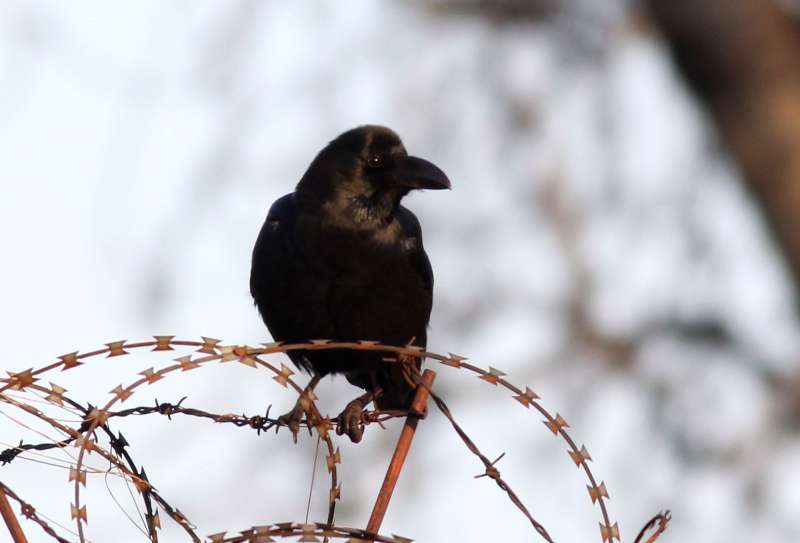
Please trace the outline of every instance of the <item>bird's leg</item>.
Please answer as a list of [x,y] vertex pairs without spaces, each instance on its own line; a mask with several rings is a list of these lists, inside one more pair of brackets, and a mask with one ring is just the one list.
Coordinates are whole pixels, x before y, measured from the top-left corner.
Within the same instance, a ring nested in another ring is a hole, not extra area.
[[322,377],[318,374],[315,374],[310,381],[301,394],[293,408],[285,414],[277,418],[278,424],[287,426],[293,435],[294,442],[297,443],[297,435],[304,415],[307,421],[310,419],[308,415],[310,404],[314,397],[313,390]]
[[368,404],[381,394],[380,389],[376,389],[366,393],[348,403],[336,419],[336,433],[339,435],[347,434],[353,443],[357,443],[361,441],[364,429],[363,411]]

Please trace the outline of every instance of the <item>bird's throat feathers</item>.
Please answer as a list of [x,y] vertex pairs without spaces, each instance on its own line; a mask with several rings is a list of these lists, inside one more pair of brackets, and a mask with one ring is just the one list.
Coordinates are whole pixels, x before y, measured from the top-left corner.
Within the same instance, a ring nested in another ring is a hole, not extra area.
[[338,203],[344,208],[338,211],[351,218],[356,223],[361,226],[372,228],[387,226],[393,220],[401,199],[404,194],[396,189],[381,191],[376,191],[372,194],[364,194],[346,195],[343,202]]
[[296,189],[299,202],[307,211],[317,215],[322,224],[345,230],[373,232],[375,238],[387,242],[394,240],[399,233],[399,229],[395,216],[401,200],[409,190],[393,187],[376,189],[360,176],[351,177],[341,174],[328,176],[326,186],[321,186],[318,178],[315,183],[301,182]]
[[369,194],[340,190],[335,193],[334,197],[323,203],[320,207],[320,211],[322,223],[339,229],[362,232],[370,235],[369,237],[380,243],[391,243],[397,241],[402,234],[402,230],[395,216],[398,207],[403,194],[396,190],[378,191]]

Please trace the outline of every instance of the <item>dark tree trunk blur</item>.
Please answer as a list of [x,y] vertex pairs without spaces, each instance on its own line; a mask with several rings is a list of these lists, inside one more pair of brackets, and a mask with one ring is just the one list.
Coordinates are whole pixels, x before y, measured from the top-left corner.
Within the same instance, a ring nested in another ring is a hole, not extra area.
[[747,184],[761,206],[774,236],[784,253],[798,291],[800,291],[800,36],[796,21],[773,0],[648,0],[651,13],[666,39],[676,62],[689,84],[714,119],[723,138],[741,167]]

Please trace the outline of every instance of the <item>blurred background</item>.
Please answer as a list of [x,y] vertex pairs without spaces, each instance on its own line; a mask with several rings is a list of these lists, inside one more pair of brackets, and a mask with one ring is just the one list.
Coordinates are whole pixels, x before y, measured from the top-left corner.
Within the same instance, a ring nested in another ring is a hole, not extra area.
[[[608,487],[610,512],[628,542],[652,514],[669,507],[675,518],[662,542],[794,542],[800,530],[800,335],[797,288],[800,280],[800,6],[793,0],[694,1],[485,0],[384,2],[215,0],[80,2],[0,0],[0,327],[4,349],[2,369],[18,371],[110,341],[171,334],[190,339],[205,335],[240,344],[269,340],[248,293],[250,250],[271,202],[292,189],[317,151],[340,132],[363,123],[384,124],[398,131],[410,152],[432,160],[450,175],[453,191],[414,194],[405,201],[420,219],[437,280],[429,350],[458,353],[507,372],[512,383],[529,386],[569,421],[575,440],[588,446],[596,474]],[[182,419],[148,418],[118,423],[156,487],[206,534],[304,517],[316,440],[264,435]],[[532,414],[473,376],[438,366],[438,385],[458,421],[491,459],[506,451],[500,471],[556,541],[599,541],[598,514],[564,448]],[[425,541],[531,541],[530,525],[482,472],[440,415],[434,413],[420,428],[382,531]],[[278,414],[294,401],[263,372],[226,365],[155,385],[128,403],[187,400],[185,405],[255,415],[271,403]],[[341,441],[343,489],[336,523],[364,527],[400,425],[384,430],[371,426],[359,446]],[[66,471],[21,459],[0,469],[0,478],[50,518],[71,528]],[[129,491],[96,478],[87,485],[90,541],[145,541]],[[113,386],[163,359],[139,354],[56,375],[76,400],[98,404]],[[359,392],[342,379],[326,381],[317,391],[331,416]],[[3,407],[0,447],[41,439],[6,418],[19,416]],[[321,460],[310,519],[324,519],[328,491]],[[162,514],[164,541],[184,541],[184,535]],[[34,524],[23,524],[30,541],[50,541]]]

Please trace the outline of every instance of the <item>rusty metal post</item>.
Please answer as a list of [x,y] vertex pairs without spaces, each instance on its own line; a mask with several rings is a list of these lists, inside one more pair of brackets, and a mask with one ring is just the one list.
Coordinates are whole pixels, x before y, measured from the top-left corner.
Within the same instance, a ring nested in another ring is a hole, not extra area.
[[423,385],[418,386],[410,411],[400,435],[396,448],[387,470],[385,477],[367,526],[367,531],[378,534],[383,520],[412,441],[420,417],[424,416],[430,388],[436,376],[434,370],[426,369],[422,376]]
[[0,511],[14,542],[15,543],[29,543],[23,532],[20,526],[12,508],[2,487],[0,487]]

